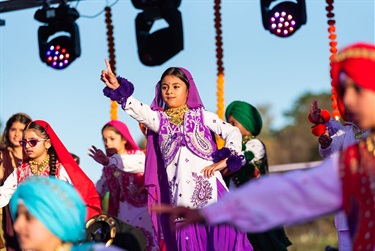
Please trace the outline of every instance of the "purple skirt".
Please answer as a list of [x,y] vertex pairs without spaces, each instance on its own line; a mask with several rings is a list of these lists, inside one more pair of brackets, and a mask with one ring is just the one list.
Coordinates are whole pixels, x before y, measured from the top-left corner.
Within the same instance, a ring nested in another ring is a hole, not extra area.
[[[177,230],[176,233],[177,246],[179,251],[254,251],[247,237],[246,233],[242,232],[231,226],[222,224],[222,225],[209,226],[201,224],[192,224],[184,228]],[[218,190],[218,196],[219,198],[224,194],[228,192],[218,180],[217,184]]]

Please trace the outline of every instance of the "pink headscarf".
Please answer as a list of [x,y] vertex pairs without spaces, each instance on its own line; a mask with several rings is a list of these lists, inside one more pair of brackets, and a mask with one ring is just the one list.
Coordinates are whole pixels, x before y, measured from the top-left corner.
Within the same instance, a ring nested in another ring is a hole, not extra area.
[[112,120],[107,123],[106,124],[106,125],[110,125],[116,128],[124,138],[127,142],[125,147],[127,151],[128,150],[141,150],[136,143],[131,135],[129,130],[125,123],[122,122],[117,120]]

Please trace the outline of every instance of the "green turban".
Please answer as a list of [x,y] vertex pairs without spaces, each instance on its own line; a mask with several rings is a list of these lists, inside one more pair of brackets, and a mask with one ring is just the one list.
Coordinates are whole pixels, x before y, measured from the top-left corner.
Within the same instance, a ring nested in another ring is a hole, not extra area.
[[261,131],[262,127],[262,119],[260,114],[256,108],[250,104],[243,101],[233,101],[227,108],[225,114],[226,119],[227,121],[230,115],[231,115],[240,123],[241,123],[244,128],[255,136],[259,135]]

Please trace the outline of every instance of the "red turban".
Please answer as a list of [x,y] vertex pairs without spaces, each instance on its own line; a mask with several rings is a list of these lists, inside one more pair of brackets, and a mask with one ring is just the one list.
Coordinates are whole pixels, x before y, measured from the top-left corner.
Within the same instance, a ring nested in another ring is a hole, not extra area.
[[[331,75],[332,80],[332,84],[338,94],[340,93],[340,85],[339,76],[342,71],[357,84],[363,88],[368,89],[375,91],[375,45],[367,43],[355,43],[341,50],[334,58],[332,62]],[[342,99],[339,94],[337,101],[339,110],[341,115],[345,120],[345,110]]]

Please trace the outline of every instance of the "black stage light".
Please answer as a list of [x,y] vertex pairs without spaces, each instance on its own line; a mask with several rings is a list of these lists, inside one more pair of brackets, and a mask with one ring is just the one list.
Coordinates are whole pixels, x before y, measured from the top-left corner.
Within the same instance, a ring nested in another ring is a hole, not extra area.
[[38,39],[40,60],[55,69],[63,69],[70,65],[75,59],[79,57],[81,53],[79,31],[78,26],[74,21],[80,16],[77,10],[68,6],[64,1],[56,9],[48,6],[45,6],[37,11],[34,16],[35,19],[46,24],[47,25],[40,26],[38,30]]
[[147,247],[147,241],[145,236],[143,232],[139,229],[128,224],[113,216],[105,214],[100,214],[89,219],[86,223],[86,236],[85,241],[105,243],[106,246],[114,245],[129,251],[146,251]]
[[[144,10],[136,16],[136,33],[139,59],[145,66],[154,66],[162,64],[174,56],[180,51],[183,50],[183,33],[181,13],[176,9],[181,5],[181,0],[131,0],[135,8]],[[162,20],[163,18],[168,23],[168,27],[158,30],[152,33],[150,31],[156,20]]]
[[[161,9],[157,7],[144,10],[143,12],[139,13],[136,19],[136,33],[139,59],[145,66],[152,66],[161,65],[174,56],[183,49],[183,35],[182,20],[180,11],[176,8]],[[156,31],[150,34],[150,31],[155,21],[160,19],[163,19],[167,22],[169,26]]]
[[304,24],[306,24],[307,17],[306,16],[306,11],[305,0],[296,0],[296,2],[288,1],[279,1],[274,7],[270,7],[271,3],[276,0],[261,0],[261,4],[262,20],[264,28],[277,36],[282,37],[288,37],[292,35]]

